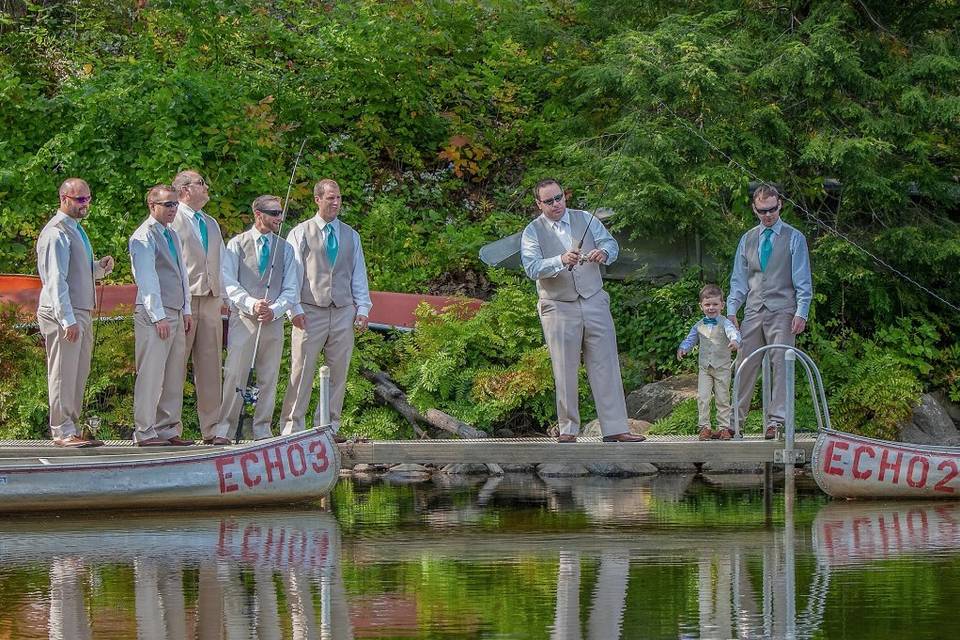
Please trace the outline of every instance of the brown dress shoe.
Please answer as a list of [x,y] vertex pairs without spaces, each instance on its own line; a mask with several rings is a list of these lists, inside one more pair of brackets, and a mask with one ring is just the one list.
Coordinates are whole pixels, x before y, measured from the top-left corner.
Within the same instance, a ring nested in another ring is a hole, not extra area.
[[764,440],[773,440],[777,438],[778,434],[778,425],[769,425],[766,429],[764,435]]
[[568,434],[562,434],[557,437],[557,443],[577,443],[577,436]]
[[711,440],[714,434],[710,427],[703,427],[699,432],[698,436],[698,440],[703,441]]
[[195,441],[189,440],[184,439],[177,436],[172,437],[167,439],[168,443],[173,446],[191,446],[195,445]]
[[334,433],[333,435],[333,439],[335,443],[340,444],[345,443],[347,442],[347,438],[343,436],[338,433]]
[[227,438],[218,436],[216,437],[202,440],[205,445],[212,445],[219,446],[226,445],[230,445],[233,443]]
[[727,441],[731,440],[734,436],[734,431],[728,428],[724,428],[719,430],[719,435],[717,439]]
[[167,440],[158,437],[136,442],[136,446],[141,447],[168,446],[172,444]]
[[646,440],[645,436],[641,435],[637,435],[627,432],[603,437],[602,442],[642,442]]
[[67,448],[86,448],[102,446],[104,442],[93,439],[86,439],[74,434],[63,438],[54,439],[53,441],[56,446]]

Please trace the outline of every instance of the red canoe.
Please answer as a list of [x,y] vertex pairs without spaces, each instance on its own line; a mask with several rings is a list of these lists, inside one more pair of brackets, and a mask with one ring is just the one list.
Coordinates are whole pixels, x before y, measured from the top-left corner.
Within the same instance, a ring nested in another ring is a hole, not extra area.
[[[472,298],[384,292],[373,291],[371,295],[373,307],[369,321],[373,327],[411,329],[415,326],[415,310],[422,302],[440,311],[456,307],[462,308],[464,317],[474,315],[483,302]],[[37,308],[41,283],[38,276],[11,274],[0,274],[0,301],[17,303],[26,314],[33,314]],[[135,302],[136,292],[136,285],[105,285],[98,287],[98,296],[102,295],[101,316],[120,315],[129,310]]]

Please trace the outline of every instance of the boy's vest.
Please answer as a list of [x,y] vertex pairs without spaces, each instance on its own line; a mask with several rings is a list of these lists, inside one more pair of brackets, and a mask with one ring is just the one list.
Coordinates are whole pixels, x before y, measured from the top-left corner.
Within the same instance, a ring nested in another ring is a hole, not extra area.
[[731,353],[728,347],[730,341],[724,329],[723,320],[719,318],[717,325],[708,325],[700,321],[697,328],[699,343],[699,364],[700,368],[712,367],[717,368],[730,367],[731,361]]

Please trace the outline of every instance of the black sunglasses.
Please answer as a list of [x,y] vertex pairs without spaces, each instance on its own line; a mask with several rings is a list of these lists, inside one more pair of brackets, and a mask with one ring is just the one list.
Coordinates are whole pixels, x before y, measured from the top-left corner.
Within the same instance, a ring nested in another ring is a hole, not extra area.
[[282,209],[257,209],[261,214],[272,217],[277,217],[283,214]]

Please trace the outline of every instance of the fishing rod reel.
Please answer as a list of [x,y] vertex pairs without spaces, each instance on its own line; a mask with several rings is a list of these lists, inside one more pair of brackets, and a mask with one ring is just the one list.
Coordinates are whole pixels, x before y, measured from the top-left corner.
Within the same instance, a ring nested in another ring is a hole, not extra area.
[[260,391],[259,387],[249,382],[245,388],[236,387],[236,392],[239,393],[243,401],[244,405],[256,405],[258,400]]

